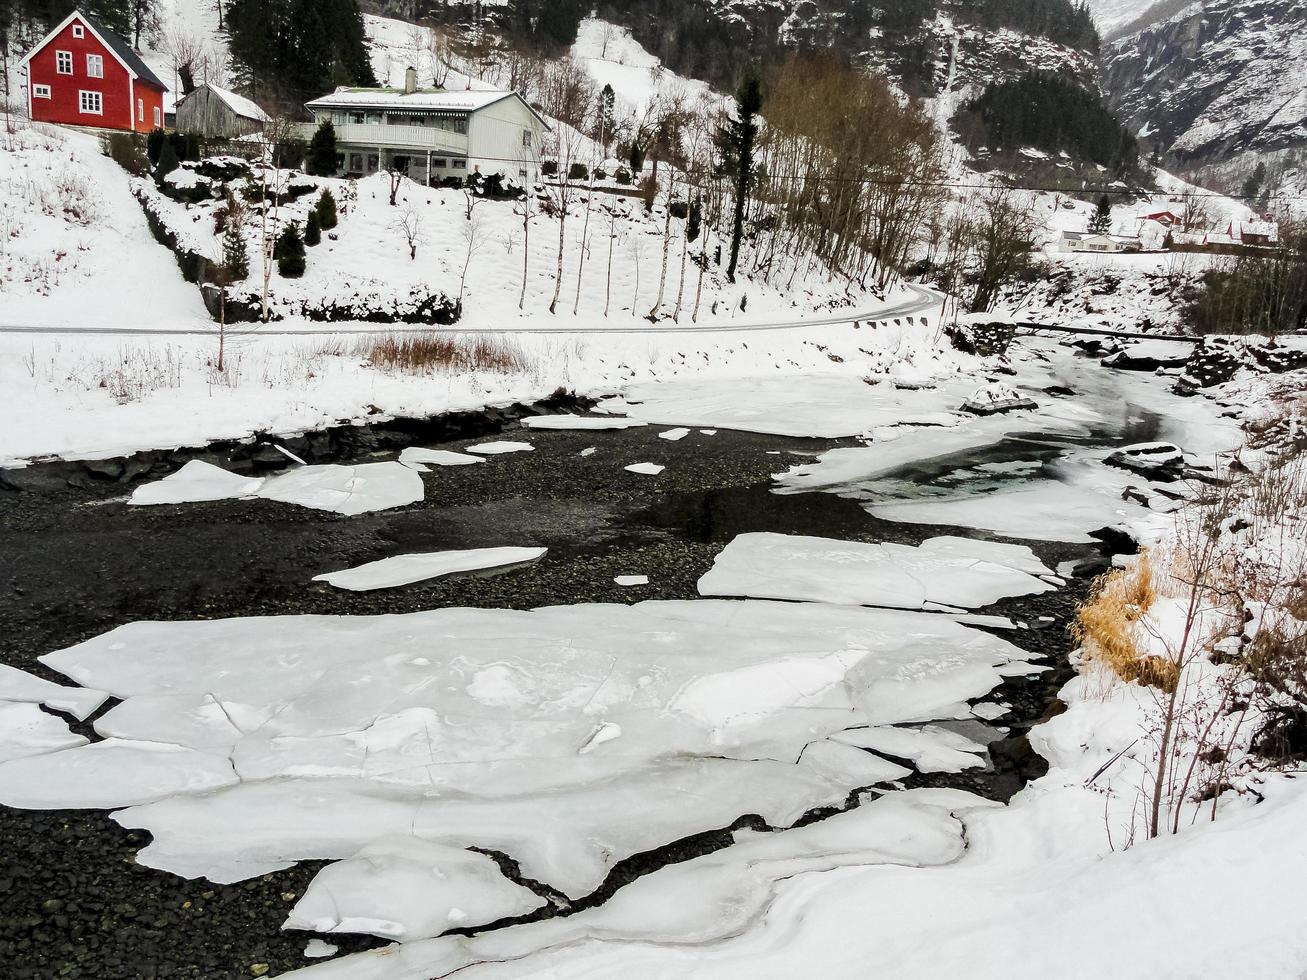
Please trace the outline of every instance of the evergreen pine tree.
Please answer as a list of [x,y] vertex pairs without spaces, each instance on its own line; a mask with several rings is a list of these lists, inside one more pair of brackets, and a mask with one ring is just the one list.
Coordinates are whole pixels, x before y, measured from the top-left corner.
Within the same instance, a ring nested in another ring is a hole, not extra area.
[[310,211],[305,228],[304,241],[305,245],[312,247],[321,243],[321,225],[318,211],[315,209]]
[[284,278],[290,279],[302,277],[306,268],[306,257],[304,243],[301,237],[298,223],[292,222],[285,227],[278,239],[275,248],[279,274]]
[[334,126],[330,120],[326,120],[318,127],[310,141],[307,160],[307,169],[310,174],[318,176],[335,176],[337,169],[337,148]]
[[750,73],[741,85],[736,98],[736,112],[721,135],[720,143],[728,167],[734,177],[735,195],[730,254],[727,270],[727,280],[734,283],[743,231],[744,218],[754,176],[754,148],[759,127],[757,117],[762,105],[761,88],[756,74]]
[[164,139],[161,147],[155,169],[156,180],[161,181],[170,173],[178,168],[179,161],[171,140]]
[[229,222],[222,239],[222,263],[225,281],[232,282],[246,279],[249,274],[249,263],[247,246],[238,226],[233,222]]
[[1103,194],[1097,203],[1096,210],[1089,223],[1089,231],[1096,234],[1106,234],[1110,232],[1112,224],[1111,205],[1109,197]]
[[329,189],[324,189],[315,208],[321,230],[328,230],[334,229],[338,223],[337,206],[333,195]]

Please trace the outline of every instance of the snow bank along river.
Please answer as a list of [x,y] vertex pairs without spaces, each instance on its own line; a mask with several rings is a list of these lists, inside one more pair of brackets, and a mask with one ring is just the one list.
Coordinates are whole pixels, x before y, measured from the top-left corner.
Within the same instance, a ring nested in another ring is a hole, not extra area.
[[[11,954],[35,976],[61,969],[75,976],[240,976],[305,967],[307,978],[427,977],[510,957],[523,977],[550,968],[545,948],[585,941],[707,943],[747,928],[767,907],[780,880],[846,865],[939,866],[962,856],[966,812],[1005,799],[1038,767],[1022,737],[1064,672],[1062,625],[1108,551],[1092,532],[1173,504],[1164,487],[1103,462],[1113,448],[1142,441],[1176,441],[1196,467],[1227,435],[1194,404],[1167,394],[1163,379],[1117,374],[1059,354],[1024,358],[1014,380],[1041,407],[1015,415],[975,419],[953,411],[976,381],[889,393],[847,390],[866,442],[821,438],[848,425],[826,379],[645,386],[608,405],[649,425],[547,422],[530,426],[528,452],[500,452],[514,434],[284,470],[283,476],[195,467],[129,494],[109,483],[7,495],[0,532],[15,584],[0,603],[9,672],[0,675],[0,801],[18,865],[0,887],[27,919]],[[365,591],[338,590],[314,579],[400,555],[442,576],[388,575]],[[382,946],[358,958],[304,959],[303,950],[317,933],[345,952]],[[530,565],[477,558],[490,548],[532,549]]]

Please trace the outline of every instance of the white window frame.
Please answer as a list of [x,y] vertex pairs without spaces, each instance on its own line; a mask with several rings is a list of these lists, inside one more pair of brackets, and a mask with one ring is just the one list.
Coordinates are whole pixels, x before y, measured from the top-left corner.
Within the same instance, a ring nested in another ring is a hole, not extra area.
[[451,169],[467,170],[467,161],[464,159],[456,159],[451,159]]
[[104,62],[102,54],[86,54],[86,66],[87,76],[91,78],[104,78]]
[[144,122],[144,103],[142,98],[137,98],[137,122]]
[[32,99],[52,99],[52,90],[50,85],[46,84],[33,84],[32,89]]
[[153,121],[155,129],[162,128],[162,111],[160,107],[156,106],[153,109]]
[[524,129],[522,133],[522,146],[529,149],[532,145],[533,132],[529,129]]
[[72,35],[74,38],[81,39],[85,37],[85,31],[83,25],[77,24],[72,26]]
[[[79,111],[82,114],[97,115],[103,116],[103,96],[101,92],[88,90],[79,90]],[[94,105],[96,108],[88,108],[89,105]]]
[[73,53],[70,51],[56,50],[56,74],[72,76],[73,72]]

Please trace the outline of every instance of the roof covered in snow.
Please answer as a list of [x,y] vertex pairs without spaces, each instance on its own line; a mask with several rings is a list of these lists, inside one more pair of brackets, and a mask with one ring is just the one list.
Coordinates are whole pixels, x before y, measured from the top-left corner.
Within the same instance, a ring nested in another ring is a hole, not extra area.
[[308,108],[367,108],[397,110],[417,110],[439,112],[471,113],[508,98],[519,97],[515,92],[498,90],[484,91],[447,91],[436,89],[420,89],[407,95],[402,89],[386,88],[355,88],[341,87],[332,93],[307,103]]
[[186,95],[181,101],[200,90],[206,88],[232,110],[237,116],[263,123],[272,121],[267,113],[258,105],[249,99],[207,82]]

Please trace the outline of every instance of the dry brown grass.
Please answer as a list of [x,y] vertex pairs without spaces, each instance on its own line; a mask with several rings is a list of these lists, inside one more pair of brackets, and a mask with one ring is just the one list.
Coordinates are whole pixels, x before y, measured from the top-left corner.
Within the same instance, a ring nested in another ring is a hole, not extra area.
[[1087,602],[1081,606],[1072,628],[1075,639],[1080,643],[1088,659],[1101,663],[1127,682],[1136,680],[1168,692],[1174,690],[1179,674],[1176,664],[1166,658],[1143,653],[1138,638],[1139,621],[1156,600],[1150,556],[1145,550],[1132,568],[1116,570],[1101,578]]
[[407,334],[391,334],[361,339],[353,352],[380,369],[412,374],[457,373],[484,372],[506,374],[523,373],[529,369],[528,359],[519,347],[509,341],[495,337],[462,335],[433,331]]

